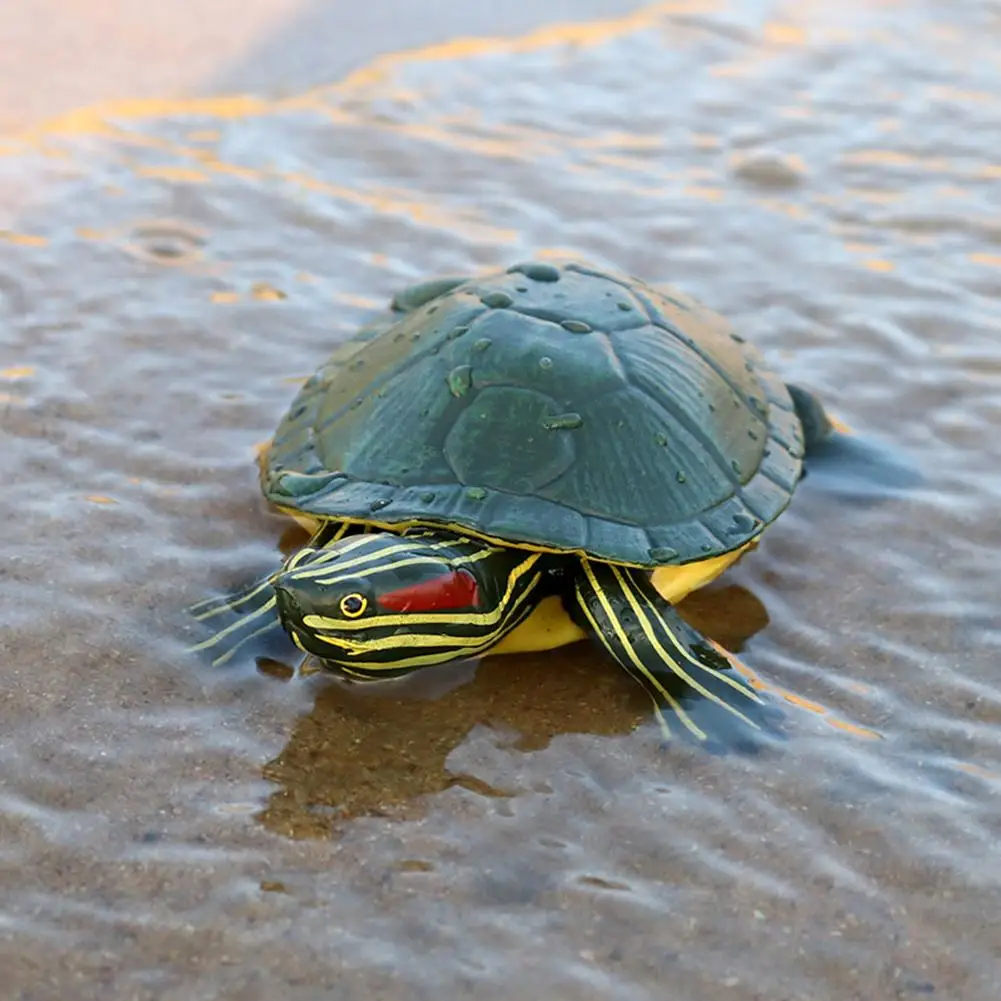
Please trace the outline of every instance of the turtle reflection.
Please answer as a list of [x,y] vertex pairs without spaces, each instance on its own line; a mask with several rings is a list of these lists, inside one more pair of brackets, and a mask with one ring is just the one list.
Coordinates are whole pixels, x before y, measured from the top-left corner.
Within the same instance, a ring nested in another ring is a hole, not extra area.
[[[641,723],[653,730],[644,694],[622,674],[608,671],[601,658],[583,642],[545,654],[488,657],[475,669],[470,665],[431,668],[390,685],[349,685],[333,682],[322,689],[312,711],[298,721],[284,750],[264,767],[264,776],[278,786],[257,818],[265,827],[288,837],[328,836],[334,821],[360,815],[410,816],[421,811],[420,797],[460,784],[487,795],[508,793],[472,776],[451,771],[447,758],[479,724],[512,732],[510,747],[524,751],[539,750],[560,734],[626,735]],[[696,592],[681,606],[686,619],[727,650],[736,652],[769,621],[764,606],[750,591],[736,584]],[[272,660],[259,664],[268,674],[293,673],[292,668]]]

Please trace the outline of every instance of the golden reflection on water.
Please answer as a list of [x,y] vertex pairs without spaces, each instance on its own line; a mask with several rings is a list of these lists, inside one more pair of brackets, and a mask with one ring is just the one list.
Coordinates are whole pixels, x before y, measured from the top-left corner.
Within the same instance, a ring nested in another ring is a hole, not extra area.
[[[103,136],[127,142],[143,141],[112,123],[194,116],[230,121],[251,117],[280,114],[301,110],[317,110],[336,115],[344,122],[360,119],[343,107],[331,108],[328,101],[360,95],[377,87],[381,97],[411,102],[422,96],[415,90],[392,87],[392,80],[404,65],[414,63],[454,62],[502,54],[524,54],[539,50],[568,47],[577,50],[606,44],[617,37],[657,28],[665,16],[709,13],[723,6],[719,0],[673,0],[652,4],[623,17],[589,22],[566,22],[546,26],[518,37],[459,38],[421,48],[394,52],[380,56],[333,85],[324,85],[289,98],[270,100],[248,95],[229,95],[213,97],[126,99],[77,109],[22,134],[19,140],[6,140],[0,144],[0,155],[18,153],[25,141],[47,150],[52,139],[75,136]],[[201,128],[187,134],[192,142],[211,143],[219,139],[217,130]]]
[[[458,115],[423,116],[421,121],[398,119],[372,110],[372,98],[385,105],[413,106],[426,95],[397,81],[408,67],[566,48],[575,51],[606,44],[621,36],[658,29],[670,17],[674,28],[664,45],[684,45],[684,21],[722,9],[726,5],[708,0],[683,0],[649,5],[626,17],[590,23],[566,23],[549,26],[517,38],[462,38],[419,49],[386,54],[337,83],[272,101],[246,95],[160,100],[127,100],[77,110],[0,147],[0,155],[20,153],[26,143],[51,156],[63,155],[58,140],[100,136],[115,140],[123,148],[156,149],[180,162],[167,164],[137,163],[133,168],[137,175],[181,185],[206,185],[217,175],[254,180],[280,180],[346,204],[367,208],[380,214],[398,215],[490,244],[515,243],[520,233],[482,217],[474,206],[458,212],[405,191],[345,185],[301,171],[235,163],[219,156],[220,129],[201,127],[185,133],[190,145],[135,131],[135,123],[188,116],[225,122],[311,111],[340,126],[357,125],[487,158],[559,162],[568,173],[593,173],[640,196],[663,195],[665,182],[678,183],[684,196],[722,204],[729,194],[718,169],[688,164],[682,171],[665,169],[661,155],[669,149],[666,137],[633,134],[619,129],[581,135],[507,122],[483,122],[478,111],[467,110]],[[715,63],[706,68],[713,75],[744,74],[773,58],[774,48],[803,47],[812,41],[808,30],[795,20],[765,22],[755,46],[743,46],[740,63]],[[846,165],[902,168],[955,173],[956,165],[945,159],[891,149],[855,149],[841,158]],[[829,197],[803,195],[797,200],[760,199],[759,207],[802,220],[817,221],[811,201],[831,202]],[[928,91],[939,100],[974,100],[977,95],[939,86]],[[889,201],[899,197],[897,192],[846,191],[844,198]],[[696,147],[710,152],[720,146],[716,135],[693,136]],[[871,270],[889,270],[893,265],[882,257],[860,263]],[[28,242],[37,238],[27,234],[8,234],[6,239]],[[783,111],[811,116],[811,108],[790,106]],[[803,172],[807,165],[797,156],[794,167]]]
[[[654,4],[615,20],[551,25],[517,38],[461,38],[424,48],[387,54],[347,76],[342,82],[273,101],[242,95],[200,98],[127,100],[77,110],[23,136],[21,142],[5,143],[8,154],[20,153],[25,142],[54,157],[62,154],[55,140],[83,136],[103,136],[128,146],[158,149],[192,165],[136,165],[137,174],[178,184],[207,184],[213,173],[255,180],[272,176],[339,200],[389,214],[400,213],[419,222],[457,231],[468,237],[498,243],[512,243],[518,234],[479,218],[474,210],[460,217],[442,207],[408,199],[405,192],[376,192],[339,185],[308,174],[247,167],[218,159],[211,146],[219,140],[219,130],[201,128],[186,134],[195,147],[136,132],[123,126],[141,121],[194,116],[225,121],[309,111],[323,115],[340,125],[358,124],[482,156],[518,160],[564,158],[570,150],[592,153],[585,162],[567,165],[573,172],[617,167],[614,184],[629,185],[629,172],[661,179],[674,177],[649,156],[630,158],[627,153],[650,153],[664,148],[665,140],[654,136],[632,135],[621,130],[579,136],[508,123],[491,123],[490,135],[476,135],[480,123],[473,112],[461,119],[446,116],[436,121],[398,121],[372,113],[365,99],[375,90],[381,102],[412,104],[423,96],[417,90],[395,87],[393,81],[408,65],[465,60],[559,48],[582,49],[606,44],[618,37],[655,28],[670,16],[707,14],[723,6],[711,0],[684,0]],[[773,23],[763,26],[764,46],[803,44],[803,31],[793,25]],[[684,188],[689,196],[718,202],[726,198],[723,187],[696,183]],[[715,137],[702,137],[701,146],[711,150],[719,144]],[[636,179],[636,191],[656,190]],[[765,58],[765,52],[749,53],[748,61]],[[679,44],[673,35],[668,44]]]
[[15,232],[8,230],[0,230],[0,240],[6,242],[23,246],[40,247],[46,246],[47,242],[46,238],[37,235]]

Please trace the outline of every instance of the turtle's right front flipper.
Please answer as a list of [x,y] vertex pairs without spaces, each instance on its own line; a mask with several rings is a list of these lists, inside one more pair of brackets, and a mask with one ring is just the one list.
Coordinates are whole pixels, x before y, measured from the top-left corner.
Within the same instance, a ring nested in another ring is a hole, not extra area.
[[283,632],[277,613],[275,593],[268,576],[235,595],[207,600],[190,607],[187,611],[197,620],[215,630],[208,638],[190,647],[190,652],[206,653],[212,656],[212,666],[221,666],[227,662],[249,641],[262,638],[271,633],[277,634]]
[[[275,590],[272,585],[273,574],[232,595],[207,599],[187,608],[189,615],[214,630],[210,636],[189,648],[191,652],[206,653],[211,656],[213,667],[227,663],[247,642],[286,635],[277,614]],[[316,551],[327,547],[348,535],[368,533],[372,526],[365,524],[358,525],[339,521],[328,521],[320,524],[308,543],[285,563],[283,569],[290,569]]]
[[574,586],[571,616],[651,695],[659,724],[667,740],[673,735],[670,718],[675,717],[689,736],[710,749],[755,747],[754,737],[763,734],[780,735],[777,723],[783,713],[760,696],[739,672],[659,594],[645,572],[583,559]]

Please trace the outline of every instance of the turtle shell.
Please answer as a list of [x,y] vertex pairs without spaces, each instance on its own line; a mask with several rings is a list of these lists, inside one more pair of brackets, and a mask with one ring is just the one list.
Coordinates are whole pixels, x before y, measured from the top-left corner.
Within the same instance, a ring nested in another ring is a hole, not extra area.
[[442,294],[368,329],[343,347],[303,386],[262,460],[262,487],[270,502],[294,514],[396,525],[414,522],[455,526],[512,544],[583,553],[604,561],[644,567],[687,563],[732,551],[755,537],[786,507],[800,476],[803,447],[802,430],[786,385],[721,317],[674,288],[647,284],[575,259],[527,262],[460,282],[441,282]]

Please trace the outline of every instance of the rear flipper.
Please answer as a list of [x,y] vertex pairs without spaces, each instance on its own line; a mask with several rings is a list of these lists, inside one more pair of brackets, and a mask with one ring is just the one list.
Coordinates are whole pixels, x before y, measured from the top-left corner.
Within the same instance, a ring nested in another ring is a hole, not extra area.
[[847,499],[878,500],[921,485],[924,480],[919,470],[901,454],[888,445],[866,437],[857,436],[830,418],[816,396],[799,386],[787,384],[803,429],[806,460],[804,474],[812,485],[823,487],[826,491]]
[[819,399],[812,393],[794,384],[787,384],[787,389],[793,401],[796,412],[803,429],[805,449],[807,455],[825,442],[834,432],[834,425]]
[[[782,736],[779,724],[785,715],[756,692],[728,660],[682,618],[655,589],[646,572],[581,559],[580,571],[575,579],[571,616],[595,640],[651,695],[660,727],[667,741],[677,732],[709,750],[757,750],[765,736]],[[681,725],[675,731],[671,725],[672,719]]]

